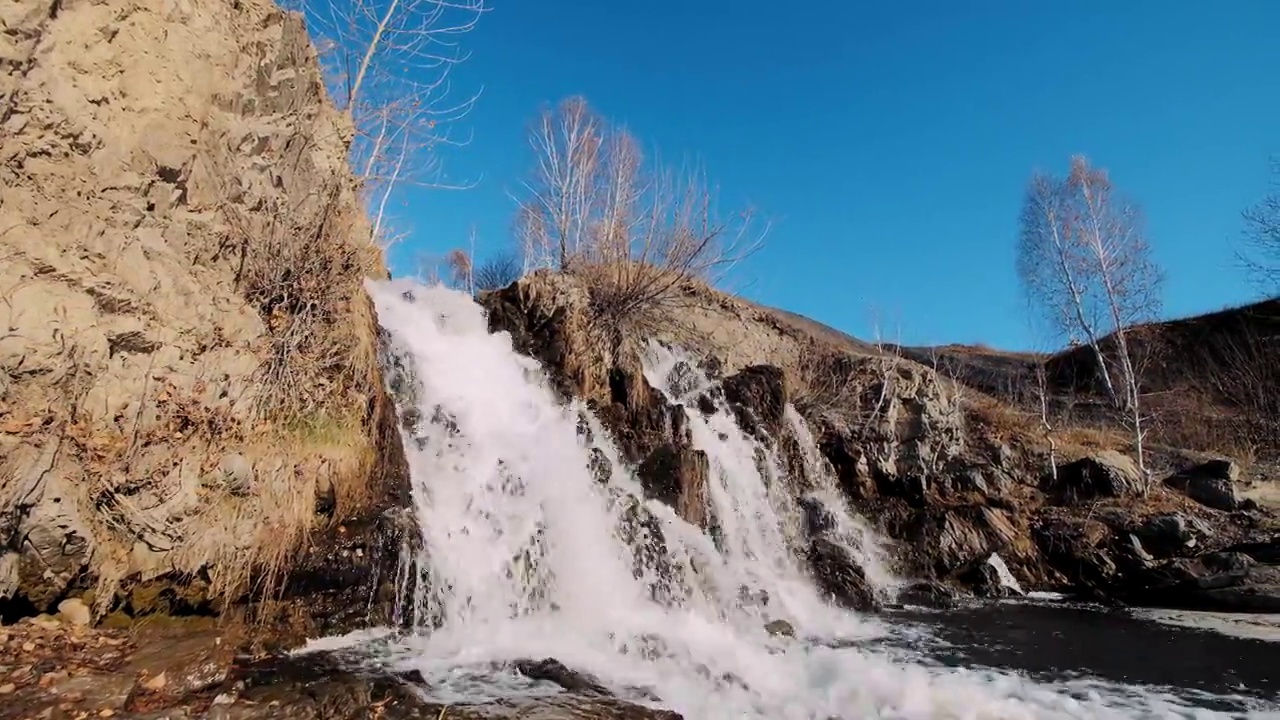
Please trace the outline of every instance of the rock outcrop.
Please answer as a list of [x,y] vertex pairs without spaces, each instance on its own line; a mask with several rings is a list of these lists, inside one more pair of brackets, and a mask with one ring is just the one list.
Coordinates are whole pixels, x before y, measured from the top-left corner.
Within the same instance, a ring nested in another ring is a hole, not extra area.
[[[647,340],[683,346],[702,362],[717,387],[687,402],[707,413],[724,401],[744,430],[775,448],[799,494],[807,484],[783,410],[790,403],[806,418],[822,454],[850,502],[890,540],[898,574],[915,581],[909,594],[944,601],[958,592],[1000,597],[1036,589],[1067,591],[1111,602],[1189,604],[1266,608],[1274,586],[1264,560],[1221,593],[1222,574],[1205,558],[1234,545],[1261,547],[1279,525],[1275,516],[1235,499],[1230,463],[1211,463],[1177,473],[1164,483],[1154,482],[1119,450],[1061,444],[1052,457],[1040,431],[1009,408],[941,376],[924,364],[816,329],[821,327],[693,285],[683,288],[678,319],[633,329],[592,318],[591,282],[568,275],[540,272],[484,296],[492,329],[510,331],[516,349],[539,359],[562,394],[585,400],[621,445],[625,458],[636,466],[648,492],[715,534],[715,519],[704,513],[706,470],[682,427],[682,413],[648,385],[640,371],[639,348]],[[814,582],[837,603],[868,610],[880,605],[856,560],[825,536],[827,525],[819,509],[798,498]],[[1212,586],[1216,598],[1191,589]]]
[[364,607],[395,524],[378,519],[407,492],[392,407],[382,387],[375,319],[361,284],[365,276],[386,276],[345,161],[352,127],[329,103],[303,22],[266,0],[157,1],[15,0],[0,9],[0,314],[0,601],[47,611],[68,595],[89,595],[95,610],[219,612],[244,596],[251,584],[290,591],[327,588],[332,606]]

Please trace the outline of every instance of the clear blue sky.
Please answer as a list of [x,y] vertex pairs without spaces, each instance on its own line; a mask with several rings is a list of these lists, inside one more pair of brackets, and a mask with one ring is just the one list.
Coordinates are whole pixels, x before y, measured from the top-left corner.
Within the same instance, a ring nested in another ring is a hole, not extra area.
[[725,204],[748,201],[775,219],[767,247],[743,267],[738,286],[751,299],[800,313],[866,338],[877,314],[888,338],[910,343],[982,342],[1007,349],[1045,346],[1029,329],[1012,265],[1016,222],[1025,181],[1035,166],[1062,172],[1071,153],[1081,152],[1111,171],[1113,182],[1144,206],[1157,259],[1167,269],[1166,315],[1177,316],[1215,309],[1256,297],[1235,266],[1228,241],[1241,231],[1240,210],[1265,192],[1268,155],[1280,153],[1280,0],[1036,2],[1025,0],[766,3],[759,0],[489,0],[492,9],[462,42],[473,57],[453,75],[459,92],[484,87],[479,103],[464,124],[475,140],[445,158],[450,179],[480,181],[474,190],[411,192],[397,210],[397,223],[412,234],[392,255],[393,273],[411,272],[413,254],[463,245],[472,224],[478,230],[481,254],[509,237],[513,207],[509,194],[531,162],[522,132],[541,104],[578,93],[668,156],[697,155],[720,185]]

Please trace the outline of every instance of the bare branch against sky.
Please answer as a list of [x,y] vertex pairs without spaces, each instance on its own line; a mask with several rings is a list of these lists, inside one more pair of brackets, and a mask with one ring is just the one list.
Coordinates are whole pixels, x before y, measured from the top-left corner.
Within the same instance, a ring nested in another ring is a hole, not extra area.
[[470,138],[454,136],[457,123],[471,111],[480,92],[455,96],[450,79],[452,69],[469,57],[459,46],[460,38],[473,29],[487,9],[483,0],[289,0],[285,4],[304,13],[336,104],[351,118],[355,131],[349,160],[362,181],[378,233],[384,232],[387,200],[396,188],[411,185],[451,189],[469,186],[445,181],[441,164],[441,149],[465,145]]
[[1246,246],[1237,255],[1253,279],[1268,296],[1280,295],[1280,157],[1272,160],[1272,188],[1261,200],[1244,211]]

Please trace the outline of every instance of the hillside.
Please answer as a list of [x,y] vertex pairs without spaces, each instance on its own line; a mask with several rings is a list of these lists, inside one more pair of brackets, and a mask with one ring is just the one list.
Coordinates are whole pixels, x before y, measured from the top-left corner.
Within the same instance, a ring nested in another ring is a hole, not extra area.
[[[64,599],[81,598],[99,614],[216,613],[275,590],[319,592],[305,607],[312,616],[364,614],[365,581],[379,570],[373,559],[351,568],[350,547],[378,551],[376,537],[358,532],[404,491],[403,460],[379,369],[377,327],[361,281],[386,274],[345,161],[351,126],[329,103],[303,23],[268,0],[72,2],[17,0],[0,9],[0,236],[0,297],[5,325],[0,344],[0,609],[7,618],[54,610]],[[338,523],[347,523],[345,555],[333,544]]]
[[[1279,298],[1206,314],[1134,327],[1129,334],[1149,414],[1154,443],[1188,450],[1229,453],[1247,459],[1280,460],[1280,329],[1280,302]],[[1105,390],[1098,379],[1096,356],[1088,346],[1077,346],[1047,356],[960,345],[933,347],[896,347],[892,350],[915,361],[929,365],[969,387],[1023,409],[1039,411],[1038,367],[1043,367],[1051,411],[1066,424],[1108,429],[1114,422],[1105,413]],[[1114,338],[1107,337],[1102,344],[1108,358],[1114,357]]]

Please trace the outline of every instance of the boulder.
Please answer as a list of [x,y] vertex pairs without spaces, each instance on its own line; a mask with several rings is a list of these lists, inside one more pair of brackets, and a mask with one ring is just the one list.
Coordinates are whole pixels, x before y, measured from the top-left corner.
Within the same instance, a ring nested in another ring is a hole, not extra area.
[[809,542],[806,554],[807,559],[818,587],[842,607],[862,611],[879,610],[879,602],[866,578],[864,571],[844,546],[825,538],[814,538]]
[[1088,518],[1053,515],[1037,519],[1032,528],[1032,538],[1045,561],[1065,579],[1068,586],[1075,591],[1096,599],[1110,598],[1119,572],[1110,546],[1114,539],[1111,529],[1101,522]]
[[667,443],[656,448],[641,462],[636,472],[647,495],[675,508],[680,516],[688,522],[700,527],[705,527],[707,520],[706,484],[709,476],[709,459],[705,452],[683,444]]
[[1280,612],[1280,566],[1259,564],[1246,554],[1233,552],[1216,552],[1193,558],[1182,558],[1168,561],[1134,576],[1123,598],[1133,604],[1220,612],[1269,613]]
[[966,571],[1006,547],[1020,535],[1008,514],[1000,509],[979,505],[951,508],[933,508],[917,514],[914,529],[908,533],[908,541],[931,561],[931,571],[937,578],[947,578]]
[[1183,515],[1176,513],[1150,517],[1134,529],[1134,534],[1141,542],[1144,549],[1156,557],[1167,558],[1182,554],[1195,545],[1195,535],[1191,525]]
[[1237,552],[1247,555],[1257,562],[1275,565],[1280,565],[1280,535],[1268,540],[1241,543],[1224,549],[1223,552]]
[[1054,501],[1063,504],[1070,504],[1108,498],[1116,498],[1140,495],[1144,489],[1144,479],[1135,462],[1127,456],[1117,452],[1104,450],[1059,467],[1056,477],[1047,477],[1042,486]]
[[785,406],[788,401],[783,371],[777,367],[769,365],[755,365],[747,367],[724,379],[721,385],[725,399],[734,413],[740,427],[748,434],[759,435],[763,432],[775,437],[779,434],[783,423]]
[[1242,503],[1236,492],[1236,483],[1239,471],[1235,463],[1225,458],[1206,462],[1172,475],[1164,481],[1166,485],[1181,492],[1194,501],[1204,506],[1223,511],[1233,511],[1241,508]]
[[982,562],[978,563],[959,578],[968,585],[978,597],[993,598],[1021,597],[1026,593],[998,553],[993,553]]
[[787,620],[776,619],[769,622],[765,625],[765,630],[771,635],[795,638],[795,632],[794,628]]

